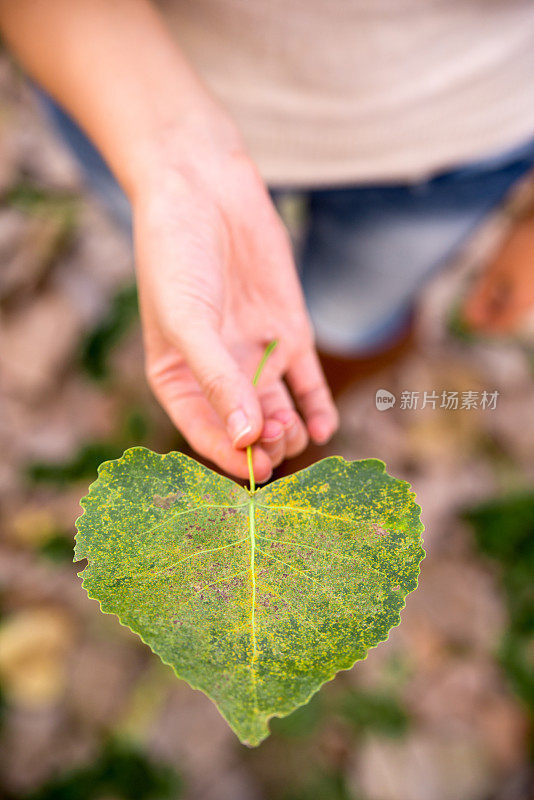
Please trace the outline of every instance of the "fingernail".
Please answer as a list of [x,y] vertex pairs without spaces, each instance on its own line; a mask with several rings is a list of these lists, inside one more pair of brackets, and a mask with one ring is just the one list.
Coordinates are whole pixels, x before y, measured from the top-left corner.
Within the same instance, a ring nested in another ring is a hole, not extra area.
[[230,413],[227,419],[227,429],[233,445],[238,446],[240,441],[253,429],[245,413],[242,409],[237,409]]
[[271,442],[280,439],[284,434],[284,429],[281,423],[274,419],[270,419],[265,422],[262,430],[261,437],[260,437],[262,441],[267,441]]

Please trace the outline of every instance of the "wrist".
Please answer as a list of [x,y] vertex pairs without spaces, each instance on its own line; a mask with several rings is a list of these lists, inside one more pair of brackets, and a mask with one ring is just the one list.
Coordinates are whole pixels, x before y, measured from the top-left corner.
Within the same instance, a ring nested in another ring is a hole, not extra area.
[[190,182],[212,182],[225,159],[244,152],[243,142],[236,126],[227,114],[210,98],[198,99],[189,110],[182,106],[173,113],[154,118],[150,127],[123,156],[120,168],[121,175],[120,180],[133,206],[141,197],[164,190],[170,181],[175,185],[181,182],[185,185]]

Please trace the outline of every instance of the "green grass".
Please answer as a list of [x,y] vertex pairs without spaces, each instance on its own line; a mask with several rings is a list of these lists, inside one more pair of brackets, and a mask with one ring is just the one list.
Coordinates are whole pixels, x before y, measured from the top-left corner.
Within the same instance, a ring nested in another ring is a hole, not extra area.
[[121,429],[108,439],[96,440],[82,444],[73,457],[62,462],[51,462],[37,461],[29,463],[25,468],[25,476],[30,484],[45,484],[62,488],[79,481],[93,481],[96,477],[98,467],[102,462],[119,458],[125,449],[134,445],[146,444],[150,434],[150,424],[146,414],[137,408],[131,408],[125,412]]
[[523,703],[530,718],[534,723],[534,491],[525,491],[489,501],[465,512],[463,517],[473,526],[477,547],[481,553],[499,565],[500,577],[506,600],[508,616],[508,626],[501,643],[498,654],[499,661],[512,687]]
[[113,349],[124,337],[138,319],[138,305],[137,290],[135,285],[130,285],[122,288],[112,298],[108,311],[91,331],[87,333],[81,343],[80,350],[80,361],[83,369],[93,380],[102,381],[109,377],[110,371],[108,362],[109,356]]
[[101,800],[105,797],[117,800],[178,800],[182,795],[182,782],[178,774],[168,767],[154,762],[141,752],[128,746],[111,741],[106,744],[98,758],[93,764],[73,770],[51,780],[36,791],[24,796],[21,800]]

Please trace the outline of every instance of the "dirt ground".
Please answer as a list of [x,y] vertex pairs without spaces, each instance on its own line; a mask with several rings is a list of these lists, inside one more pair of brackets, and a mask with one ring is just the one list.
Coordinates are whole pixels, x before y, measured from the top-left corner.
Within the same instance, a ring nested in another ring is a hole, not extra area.
[[[454,309],[506,226],[506,214],[498,215],[477,235],[459,261],[428,285],[418,305],[413,344],[395,362],[356,381],[340,395],[341,430],[320,455],[337,453],[351,459],[375,457],[385,460],[390,472],[411,482],[424,512],[426,551],[419,588],[410,596],[399,627],[363,661],[325,687],[309,706],[273,727],[273,735],[254,752],[241,746],[209,700],[176,678],[143,643],[85,596],[72,559],[72,540],[79,504],[101,461],[119,455],[125,447],[140,442],[162,453],[184,445],[146,388],[134,292],[131,246],[82,186],[76,167],[43,119],[32,92],[6,59],[0,61],[0,520],[0,795],[7,798],[182,797],[193,800],[524,800],[534,797],[532,720],[534,716],[533,595],[517,639],[511,639],[517,617],[516,564],[529,565],[521,587],[534,585],[534,557],[525,543],[505,561],[493,554],[463,512],[494,498],[530,497],[534,480],[534,337],[527,329],[505,341],[488,341],[467,334],[455,320]],[[394,407],[378,411],[374,397],[381,388],[396,396]],[[459,408],[442,407],[442,394],[458,392]],[[524,663],[505,656],[520,641]],[[502,538],[507,541],[509,510],[503,514]],[[418,408],[406,407],[417,392]]]

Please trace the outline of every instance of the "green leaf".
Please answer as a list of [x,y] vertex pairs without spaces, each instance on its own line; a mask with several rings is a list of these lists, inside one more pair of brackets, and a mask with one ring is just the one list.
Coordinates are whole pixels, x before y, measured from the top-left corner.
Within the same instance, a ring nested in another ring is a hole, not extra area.
[[90,597],[99,599],[103,612],[115,614],[192,686],[208,694],[243,743],[256,746],[268,735],[269,718],[286,715],[309,700],[322,684],[366,656],[367,650],[386,638],[391,627],[398,624],[406,595],[416,587],[422,556],[420,510],[408,483],[389,476],[381,460],[347,461],[340,457],[329,457],[304,470],[251,492],[179,452],[159,455],[140,447],[127,450],[120,459],[101,464],[98,477],[81,503],[84,512],[77,522],[76,558],[88,560],[82,583]]

